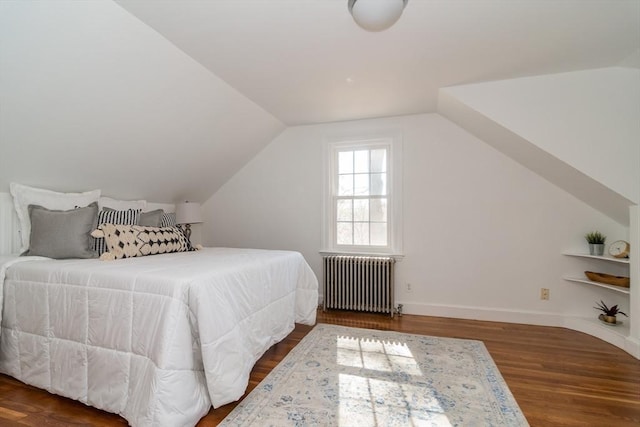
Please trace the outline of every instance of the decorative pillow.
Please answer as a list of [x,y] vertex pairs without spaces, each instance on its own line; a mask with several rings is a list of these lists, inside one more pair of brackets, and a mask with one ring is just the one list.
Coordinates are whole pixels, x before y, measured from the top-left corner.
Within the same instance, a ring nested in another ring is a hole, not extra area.
[[[177,252],[184,252],[189,251],[191,246],[182,232],[176,227],[148,227],[136,225],[119,225],[106,223],[99,226],[97,230],[102,231],[109,252],[105,253],[99,258],[103,260],[127,258],[166,253]],[[94,233],[95,236],[100,233]]]
[[96,254],[92,246],[92,239],[90,234],[96,226],[98,206],[95,202],[86,207],[64,211],[47,209],[41,206],[29,205],[28,209],[30,217],[31,228],[29,250],[23,255],[41,256],[58,259],[77,258],[95,258]]
[[175,213],[168,213],[164,212],[162,216],[160,226],[163,227],[171,227],[176,226],[176,217]]
[[[98,225],[109,223],[114,224],[135,225],[139,222],[140,210],[135,209],[119,210],[114,210],[109,208],[105,208],[98,213]],[[101,255],[108,250],[107,249],[105,240],[101,237],[93,239],[94,249],[99,257]]]
[[10,192],[14,200],[14,204],[20,225],[20,233],[22,248],[22,252],[29,250],[31,224],[28,209],[28,205],[36,205],[53,210],[67,210],[79,207],[85,207],[92,203],[97,201],[100,196],[100,190],[95,190],[82,193],[61,193],[53,191],[31,187],[15,183],[10,183]]
[[146,209],[147,201],[145,200],[135,200],[129,201],[119,200],[103,196],[99,198],[98,203],[100,210],[106,208],[110,208],[114,210],[118,210],[122,211],[130,209],[138,210],[142,211]]
[[138,224],[144,226],[157,227],[161,226],[161,220],[164,213],[165,212],[161,209],[151,211],[147,212],[142,212],[139,219]]

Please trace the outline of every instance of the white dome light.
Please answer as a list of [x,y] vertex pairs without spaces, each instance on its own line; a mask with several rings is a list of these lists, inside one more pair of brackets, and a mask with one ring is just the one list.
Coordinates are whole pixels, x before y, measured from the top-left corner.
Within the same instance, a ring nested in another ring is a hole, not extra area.
[[384,30],[392,26],[399,19],[408,0],[349,0],[348,7],[356,23],[365,30],[375,32]]

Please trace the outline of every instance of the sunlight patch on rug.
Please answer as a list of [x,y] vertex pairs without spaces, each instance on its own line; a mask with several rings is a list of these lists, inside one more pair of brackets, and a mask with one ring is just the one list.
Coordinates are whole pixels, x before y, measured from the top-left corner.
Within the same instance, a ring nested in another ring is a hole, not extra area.
[[529,426],[483,343],[479,341],[425,336],[322,324],[318,324],[224,420],[220,426],[406,426]]

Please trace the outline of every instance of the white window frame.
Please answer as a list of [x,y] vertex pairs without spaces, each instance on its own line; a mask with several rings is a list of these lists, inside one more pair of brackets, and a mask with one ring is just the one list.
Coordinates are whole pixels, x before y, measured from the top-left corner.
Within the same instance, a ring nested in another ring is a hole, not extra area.
[[[335,137],[325,139],[325,143],[323,159],[323,249],[319,252],[338,254],[344,253],[353,254],[382,254],[402,257],[402,140],[400,132],[385,132],[367,136]],[[336,211],[338,166],[337,161],[337,154],[339,150],[373,149],[377,146],[384,146],[388,148],[387,195],[388,202],[387,209],[387,222],[388,242],[387,246],[343,245],[337,245],[337,226]]]

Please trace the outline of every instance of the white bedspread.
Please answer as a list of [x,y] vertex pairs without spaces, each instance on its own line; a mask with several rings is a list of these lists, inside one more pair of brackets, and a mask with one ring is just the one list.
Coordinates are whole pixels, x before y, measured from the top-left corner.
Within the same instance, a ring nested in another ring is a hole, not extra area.
[[192,426],[211,409],[238,399],[244,393],[253,364],[271,346],[293,331],[294,322],[314,324],[317,304],[317,278],[298,252],[239,249],[206,248],[196,252],[159,255],[108,262],[93,260],[33,260],[12,265],[6,271],[0,342],[0,370],[25,382],[123,416],[134,426]]

